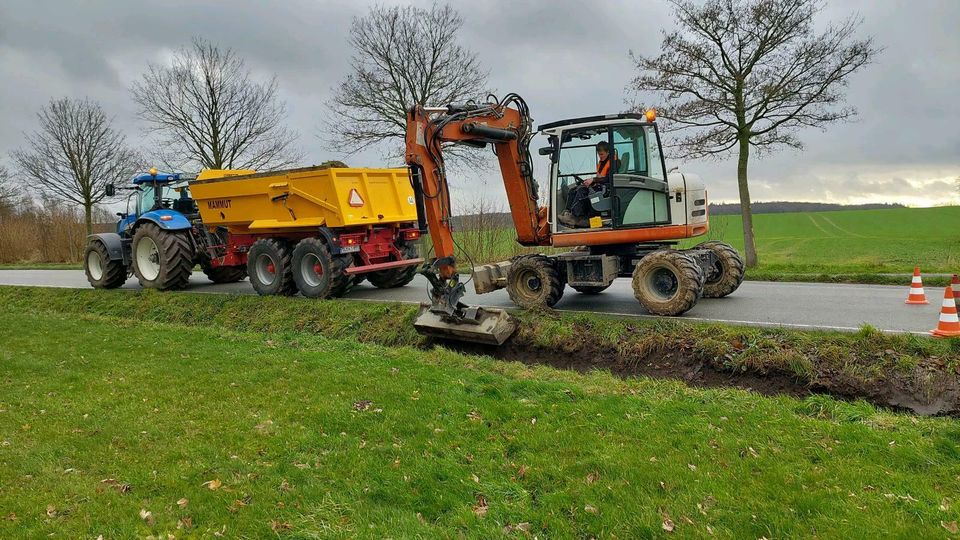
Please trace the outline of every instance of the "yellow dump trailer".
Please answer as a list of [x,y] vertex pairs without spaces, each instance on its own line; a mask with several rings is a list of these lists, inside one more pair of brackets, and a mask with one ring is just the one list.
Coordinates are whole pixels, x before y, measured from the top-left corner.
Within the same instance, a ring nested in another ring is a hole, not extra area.
[[189,185],[205,226],[226,226],[233,234],[324,227],[337,228],[416,222],[417,216],[414,195],[406,169],[328,168],[311,167],[276,172],[258,173],[245,171],[205,170]]
[[189,190],[198,210],[204,243],[200,248],[211,254],[211,265],[226,267],[245,267],[254,288],[259,294],[302,295],[323,298],[340,296],[366,278],[376,287],[387,288],[404,286],[414,278],[418,264],[423,262],[418,253],[419,231],[414,193],[405,169],[330,168],[311,167],[261,173],[244,170],[205,170],[189,183]]

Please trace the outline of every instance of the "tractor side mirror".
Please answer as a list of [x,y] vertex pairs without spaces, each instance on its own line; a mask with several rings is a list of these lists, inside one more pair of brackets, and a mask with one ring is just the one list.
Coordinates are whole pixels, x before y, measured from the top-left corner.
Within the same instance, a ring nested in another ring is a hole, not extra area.
[[116,190],[114,184],[110,183],[104,185],[104,194],[108,197],[112,197],[116,195]]

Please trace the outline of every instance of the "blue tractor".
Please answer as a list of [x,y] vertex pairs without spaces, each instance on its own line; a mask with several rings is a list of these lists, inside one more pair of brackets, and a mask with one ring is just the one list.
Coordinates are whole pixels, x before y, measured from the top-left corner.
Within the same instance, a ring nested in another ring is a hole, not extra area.
[[[239,281],[246,277],[245,267],[213,267],[210,263],[207,246],[218,243],[202,224],[194,200],[190,197],[188,182],[194,177],[176,173],[160,173],[154,168],[132,179],[132,185],[122,188],[132,192],[127,199],[127,211],[118,213],[117,232],[93,234],[89,237],[84,259],[85,272],[89,283],[96,288],[116,288],[121,286],[131,274],[135,275],[142,287],[162,290],[181,289],[186,287],[194,266],[198,263],[212,281],[219,283]],[[109,184],[106,189],[107,196],[115,195],[115,187]]]

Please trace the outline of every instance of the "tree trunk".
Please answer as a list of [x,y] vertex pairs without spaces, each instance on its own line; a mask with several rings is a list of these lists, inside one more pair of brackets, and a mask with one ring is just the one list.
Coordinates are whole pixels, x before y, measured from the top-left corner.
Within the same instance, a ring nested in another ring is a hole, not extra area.
[[758,263],[753,230],[751,203],[748,184],[748,164],[750,147],[748,137],[742,136],[739,143],[738,176],[739,193],[740,199],[743,230],[745,255],[746,267],[756,267]]
[[92,234],[92,203],[84,203],[85,220],[86,232],[88,236]]

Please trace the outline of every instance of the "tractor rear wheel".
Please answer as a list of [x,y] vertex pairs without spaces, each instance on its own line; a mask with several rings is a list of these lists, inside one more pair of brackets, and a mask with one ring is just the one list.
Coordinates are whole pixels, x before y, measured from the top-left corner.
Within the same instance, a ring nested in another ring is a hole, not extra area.
[[[414,278],[418,269],[418,265],[412,265],[403,267],[367,273],[365,276],[369,280],[371,284],[378,288],[395,288],[402,287],[410,283]],[[405,259],[411,259],[419,257],[419,251],[417,245],[413,244],[408,244],[399,248]]]
[[262,238],[253,243],[248,253],[247,271],[251,284],[259,295],[274,295],[291,296],[296,294],[297,289],[292,277],[291,251],[287,243],[279,239],[267,238]]
[[108,251],[101,241],[94,240],[89,243],[86,249],[84,257],[84,269],[88,282],[95,288],[111,289],[119,287],[124,284],[127,278],[127,270],[122,260],[111,260]]
[[303,295],[310,298],[329,298],[346,292],[352,278],[343,272],[352,260],[349,256],[333,256],[324,242],[318,238],[307,238],[299,242],[293,252],[292,260],[293,278],[296,286]]
[[142,287],[163,290],[183,289],[187,286],[194,264],[194,254],[188,232],[164,230],[154,223],[144,223],[137,229],[132,242],[132,255],[133,269]]
[[708,241],[697,245],[693,249],[707,249],[713,252],[717,259],[717,263],[711,272],[705,272],[713,277],[706,280],[703,290],[703,298],[719,298],[727,296],[736,290],[743,281],[745,272],[745,265],[738,252],[731,245],[717,241]]
[[565,284],[561,278],[562,273],[550,258],[539,254],[519,256],[513,259],[507,277],[507,284],[506,288],[509,296],[516,305],[526,308],[535,307],[553,307],[562,296]]
[[596,286],[582,285],[576,286],[570,285],[573,289],[582,294],[589,295],[595,295],[600,293],[607,289],[612,283],[604,286]]
[[696,260],[690,256],[675,250],[663,249],[646,254],[635,267],[632,279],[632,286],[635,296],[642,306],[650,312],[657,315],[672,316],[680,315],[694,307],[701,296],[704,284],[704,274]]

